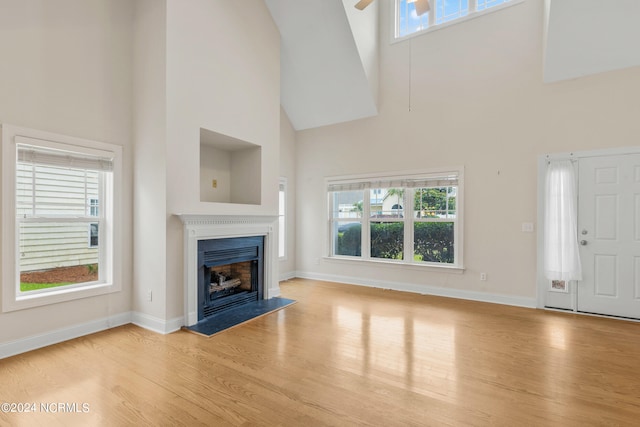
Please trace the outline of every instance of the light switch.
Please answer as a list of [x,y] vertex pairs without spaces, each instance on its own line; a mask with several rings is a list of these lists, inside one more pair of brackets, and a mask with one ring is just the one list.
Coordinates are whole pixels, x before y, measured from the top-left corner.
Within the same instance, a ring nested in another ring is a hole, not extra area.
[[217,188],[217,181],[218,180],[214,179],[212,181],[212,186],[213,188]]

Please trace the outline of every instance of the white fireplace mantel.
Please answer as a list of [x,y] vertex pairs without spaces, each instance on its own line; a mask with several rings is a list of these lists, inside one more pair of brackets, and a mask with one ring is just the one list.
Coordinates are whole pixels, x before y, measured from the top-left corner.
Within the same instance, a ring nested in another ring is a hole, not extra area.
[[197,262],[198,254],[198,241],[211,239],[256,236],[264,236],[264,299],[279,296],[280,292],[278,281],[278,249],[277,244],[278,228],[278,216],[195,215],[191,214],[177,214],[184,226],[185,322],[186,326],[192,326],[198,322]]

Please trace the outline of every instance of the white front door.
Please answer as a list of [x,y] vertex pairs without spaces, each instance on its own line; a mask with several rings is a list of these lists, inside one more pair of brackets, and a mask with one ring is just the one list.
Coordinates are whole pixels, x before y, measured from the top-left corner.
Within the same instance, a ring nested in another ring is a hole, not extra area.
[[578,237],[582,264],[583,280],[577,283],[577,311],[634,318],[640,318],[640,154],[623,155],[581,158],[579,162],[578,203]]

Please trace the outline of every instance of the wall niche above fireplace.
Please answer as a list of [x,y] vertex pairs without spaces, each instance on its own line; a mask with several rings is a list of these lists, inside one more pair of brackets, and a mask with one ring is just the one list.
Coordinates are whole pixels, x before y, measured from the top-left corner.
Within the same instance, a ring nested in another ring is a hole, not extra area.
[[215,132],[204,128],[200,128],[200,202],[209,202],[261,205],[261,170],[262,148],[255,144]]

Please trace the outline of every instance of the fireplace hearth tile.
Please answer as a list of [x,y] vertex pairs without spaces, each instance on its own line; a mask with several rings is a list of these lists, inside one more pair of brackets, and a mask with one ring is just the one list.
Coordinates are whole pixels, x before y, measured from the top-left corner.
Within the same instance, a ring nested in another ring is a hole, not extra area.
[[278,297],[265,300],[260,300],[245,304],[241,306],[222,311],[207,318],[190,327],[182,327],[187,331],[202,335],[209,337],[223,331],[234,327],[256,318],[263,316],[286,307],[297,302],[294,300]]

